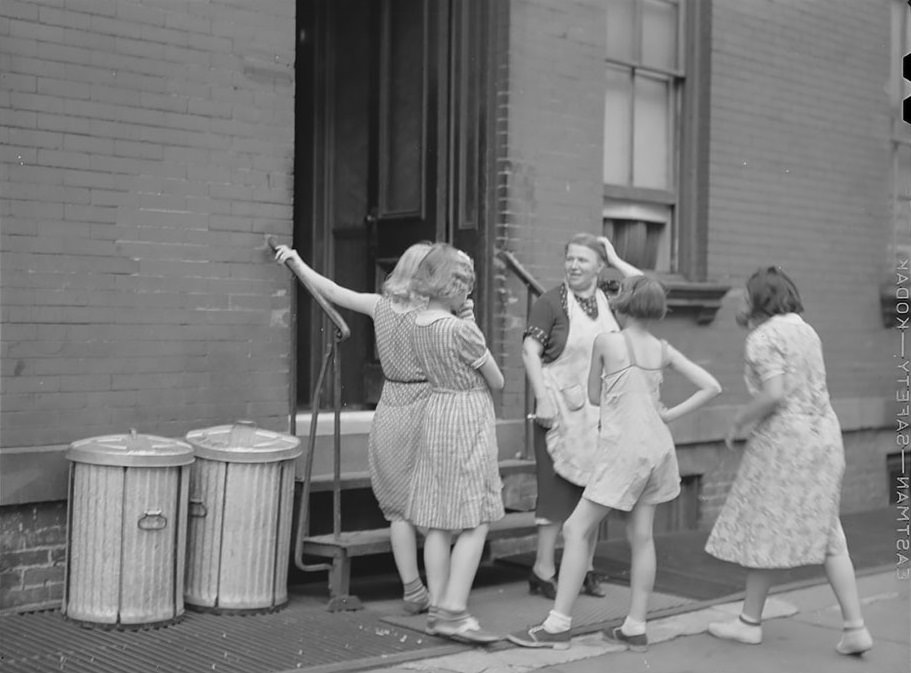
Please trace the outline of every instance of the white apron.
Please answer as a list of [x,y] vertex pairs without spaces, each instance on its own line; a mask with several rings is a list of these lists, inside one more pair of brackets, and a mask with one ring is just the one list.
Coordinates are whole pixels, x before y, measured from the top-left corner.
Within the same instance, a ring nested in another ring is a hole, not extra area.
[[604,294],[599,288],[595,293],[598,309],[598,318],[593,320],[587,316],[574,297],[572,290],[567,287],[566,298],[569,328],[565,348],[554,362],[542,365],[542,370],[545,388],[556,410],[553,426],[546,433],[547,450],[553,459],[555,472],[568,481],[581,486],[586,486],[593,466],[598,444],[599,407],[589,403],[587,386],[594,341],[600,333],[620,330]]

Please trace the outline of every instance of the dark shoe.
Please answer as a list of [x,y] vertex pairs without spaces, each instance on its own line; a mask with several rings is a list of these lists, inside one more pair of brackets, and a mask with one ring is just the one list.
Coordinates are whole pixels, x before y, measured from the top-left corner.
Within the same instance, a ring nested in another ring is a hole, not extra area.
[[422,600],[411,600],[403,599],[403,609],[406,614],[411,615],[417,615],[428,611],[430,607],[430,596],[425,592]]
[[554,579],[543,579],[538,576],[532,568],[528,577],[529,591],[532,594],[540,594],[544,597],[551,600],[555,599],[557,588]]
[[636,635],[628,635],[623,632],[621,627],[617,627],[602,631],[605,640],[611,643],[616,644],[626,645],[629,650],[636,652],[643,652],[647,651],[648,640],[646,634]]
[[606,593],[601,586],[601,581],[600,576],[593,571],[588,571],[585,576],[581,590],[581,593],[585,595],[597,597],[602,597],[606,596]]
[[570,630],[563,631],[558,633],[550,633],[545,630],[543,625],[534,626],[507,636],[509,641],[519,646],[533,648],[549,648],[563,650],[570,648],[571,634]]

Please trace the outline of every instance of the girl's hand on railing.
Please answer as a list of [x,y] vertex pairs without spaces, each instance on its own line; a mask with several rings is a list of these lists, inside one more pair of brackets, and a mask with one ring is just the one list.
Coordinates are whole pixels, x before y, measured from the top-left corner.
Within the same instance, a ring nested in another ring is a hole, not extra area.
[[285,245],[280,245],[276,247],[275,258],[276,262],[283,264],[290,259],[301,261],[300,257],[296,250]]

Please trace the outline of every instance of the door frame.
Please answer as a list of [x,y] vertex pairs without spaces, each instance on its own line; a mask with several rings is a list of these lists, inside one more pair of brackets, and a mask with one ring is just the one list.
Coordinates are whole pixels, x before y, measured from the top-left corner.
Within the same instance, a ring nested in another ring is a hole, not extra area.
[[[497,226],[500,222],[497,204],[499,162],[507,150],[504,135],[498,135],[498,116],[502,116],[500,132],[505,130],[505,109],[501,112],[498,95],[506,82],[500,80],[507,53],[508,0],[449,0],[449,13],[436,13],[441,23],[439,34],[446,38],[433,45],[449,67],[437,69],[441,76],[429,95],[438,96],[435,130],[427,129],[429,135],[436,135],[440,144],[427,158],[437,162],[434,195],[437,240],[449,241],[475,258],[477,279],[475,295],[478,323],[491,342],[494,308],[494,257]],[[329,25],[332,0],[297,0],[297,57],[295,111],[293,245],[316,268],[332,274],[332,232],[333,91],[334,47]],[[290,416],[312,404],[310,387],[325,350],[328,332],[319,308],[297,285],[291,299]],[[470,227],[460,226],[466,197],[473,201],[473,220]],[[459,88],[471,87],[474,94],[467,103]],[[300,333],[302,323],[311,326],[309,338]],[[466,140],[474,147],[472,152],[461,151]]]

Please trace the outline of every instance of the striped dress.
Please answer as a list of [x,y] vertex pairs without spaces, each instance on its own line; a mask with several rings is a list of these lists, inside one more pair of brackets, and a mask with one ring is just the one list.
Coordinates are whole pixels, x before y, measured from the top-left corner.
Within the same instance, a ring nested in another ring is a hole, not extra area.
[[431,385],[431,393],[425,411],[419,452],[415,464],[408,506],[407,519],[418,526],[446,530],[471,529],[483,523],[495,521],[504,516],[493,403],[486,381],[477,370],[490,356],[483,335],[475,324],[452,316],[440,315],[427,325],[417,324],[414,331],[414,352]]
[[405,520],[412,472],[420,436],[421,422],[430,390],[426,377],[414,355],[412,345],[415,311],[403,313],[395,311],[390,300],[384,297],[377,302],[374,314],[374,325],[378,352],[385,379],[369,435],[368,456],[372,489],[387,521]]

